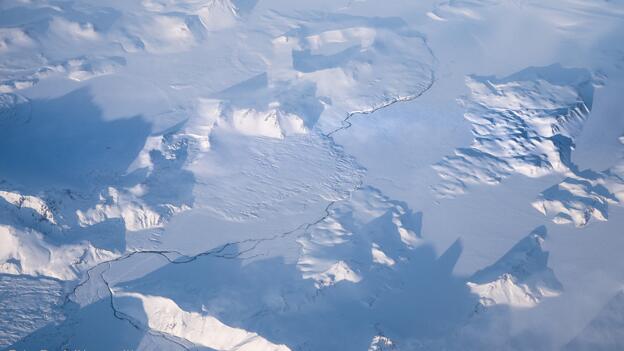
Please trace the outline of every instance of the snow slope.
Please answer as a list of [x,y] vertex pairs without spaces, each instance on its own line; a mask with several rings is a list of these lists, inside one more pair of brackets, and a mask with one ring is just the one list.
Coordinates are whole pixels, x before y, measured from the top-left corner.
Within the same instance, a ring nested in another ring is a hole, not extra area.
[[0,349],[252,350],[615,350],[623,348],[620,316],[624,263],[619,257],[624,243],[624,118],[621,94],[624,84],[624,5],[619,1],[391,0],[289,1],[281,0],[4,0],[0,6]]

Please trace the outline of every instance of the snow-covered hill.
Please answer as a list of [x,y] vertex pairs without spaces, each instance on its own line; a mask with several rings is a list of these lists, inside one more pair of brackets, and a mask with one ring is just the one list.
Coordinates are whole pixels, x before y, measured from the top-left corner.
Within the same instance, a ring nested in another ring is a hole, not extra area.
[[624,232],[624,5],[621,1],[389,0],[305,0],[5,0],[0,2],[0,349],[15,350],[358,350],[616,350],[624,348],[621,326]]

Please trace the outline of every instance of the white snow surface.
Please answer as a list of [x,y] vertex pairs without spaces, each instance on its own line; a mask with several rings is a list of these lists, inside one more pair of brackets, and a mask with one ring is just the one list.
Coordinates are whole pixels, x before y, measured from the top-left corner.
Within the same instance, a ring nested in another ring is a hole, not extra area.
[[624,350],[623,322],[624,240],[624,4],[620,1],[374,0],[0,0],[0,350],[215,350],[230,351],[343,350]]

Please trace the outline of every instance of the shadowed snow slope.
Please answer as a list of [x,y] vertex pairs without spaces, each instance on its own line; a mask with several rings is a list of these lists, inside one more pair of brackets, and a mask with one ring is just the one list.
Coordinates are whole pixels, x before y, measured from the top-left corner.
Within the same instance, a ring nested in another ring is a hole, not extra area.
[[620,160],[617,164],[603,172],[595,172],[591,170],[577,171],[558,184],[543,191],[533,205],[537,210],[548,216],[553,215],[553,222],[560,224],[571,223],[578,227],[587,225],[592,218],[602,221],[608,220],[608,205],[621,205],[624,201],[624,161]]
[[544,297],[557,296],[562,289],[561,283],[556,279],[552,270],[547,267],[548,253],[542,250],[542,243],[546,236],[545,227],[537,229],[527,237],[514,246],[509,252],[493,265],[476,273],[470,279],[469,286],[471,290],[480,296],[480,304],[485,307],[502,304],[523,308],[529,308],[537,304]]
[[624,100],[624,7],[621,1],[373,0],[0,0],[0,349],[303,351],[460,350],[544,350],[598,348],[624,349],[618,316],[599,310],[618,310],[618,300],[606,301],[622,289],[624,263],[616,259],[624,246],[624,145]]
[[450,156],[434,166],[445,181],[435,189],[442,196],[450,196],[462,193],[468,184],[498,184],[507,176],[516,173],[531,177],[539,177],[554,172],[567,173],[571,166],[570,156],[574,138],[582,131],[582,126],[590,111],[593,99],[593,88],[588,71],[577,69],[565,69],[557,65],[548,67],[527,69],[501,80],[491,77],[469,77],[466,82],[472,93],[462,101],[468,110],[464,117],[472,124],[472,132],[476,136],[470,148],[457,149],[454,156]]

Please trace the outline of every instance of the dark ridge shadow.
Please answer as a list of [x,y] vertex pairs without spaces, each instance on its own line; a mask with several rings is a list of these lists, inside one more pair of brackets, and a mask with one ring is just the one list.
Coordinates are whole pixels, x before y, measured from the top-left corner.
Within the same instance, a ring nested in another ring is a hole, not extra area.
[[[510,279],[516,284],[523,284],[533,296],[537,296],[536,304],[542,303],[544,299],[557,297],[541,294],[545,288],[554,292],[562,292],[564,288],[555,275],[553,270],[548,266],[549,252],[543,249],[542,242],[547,236],[547,230],[545,226],[539,226],[528,235],[517,243],[497,261],[491,265],[478,271],[468,279],[471,283],[486,284]],[[490,304],[480,301],[474,308],[469,321],[458,333],[453,349],[486,350],[552,350],[553,346],[549,343],[550,339],[533,330],[513,334],[514,313],[523,313],[523,309],[502,303]]]
[[[608,215],[609,203],[618,203],[617,197],[610,190],[600,183],[596,183],[585,179],[573,178],[567,177],[561,183],[553,185],[545,190],[540,194],[541,198],[550,201],[557,201],[569,206],[576,204],[581,204],[589,208],[593,208],[599,211],[604,218],[608,219]],[[580,188],[587,192],[590,196],[579,193],[568,189],[570,184]],[[566,218],[571,221],[574,221],[568,214],[561,212],[556,215]],[[589,221],[592,215],[591,213],[584,213],[585,220]]]
[[555,144],[560,156],[560,159],[563,164],[569,168],[574,172],[578,172],[578,168],[572,161],[572,152],[575,146],[573,141],[570,137],[559,134],[549,137],[553,144]]
[[422,246],[412,251],[405,264],[368,282],[371,286],[383,286],[392,281],[399,281],[399,289],[390,289],[387,295],[374,302],[373,308],[376,321],[385,335],[394,340],[419,340],[426,342],[449,337],[463,322],[469,314],[471,309],[477,301],[476,297],[470,293],[463,278],[451,274],[462,252],[461,242],[458,240],[444,253],[438,258],[431,246]]
[[408,207],[407,204],[404,204],[404,207],[408,209],[405,214],[400,217],[401,221],[406,228],[412,230],[420,239],[422,236],[423,212],[419,211],[415,212]]
[[296,264],[286,262],[281,258],[258,259],[243,265],[240,260],[209,257],[201,257],[189,263],[172,263],[137,280],[121,284],[122,290],[172,299],[182,310],[213,316],[229,326],[255,332],[273,343],[285,344],[294,350],[360,350],[367,349],[373,337],[382,329],[384,334],[391,338],[437,338],[449,334],[467,316],[478,300],[467,290],[464,280],[451,274],[462,250],[459,241],[438,259],[432,247],[424,246],[413,250],[405,262],[392,269],[380,268],[370,272],[364,272],[364,279],[358,283],[342,281],[332,286],[317,290],[312,280],[303,280]]
[[219,99],[223,100],[227,100],[240,99],[241,97],[245,98],[250,92],[263,90],[268,88],[268,76],[266,72],[264,72],[234,85],[219,92],[213,95],[213,97]]
[[0,184],[3,189],[26,195],[34,195],[42,199],[58,223],[54,224],[32,209],[12,204],[0,198],[0,222],[36,230],[45,235],[45,241],[54,244],[73,244],[87,241],[97,248],[121,252],[126,248],[126,230],[123,218],[109,218],[90,225],[78,222],[77,211],[86,211],[103,202],[110,204],[113,199],[109,197],[108,188],[113,187],[122,191],[140,184],[147,189],[143,195],[137,196],[147,206],[166,219],[175,213],[172,207],[191,206],[194,200],[193,191],[195,179],[192,173],[184,168],[188,155],[188,140],[175,134],[183,125],[179,125],[162,134],[162,143],[167,146],[162,150],[152,150],[149,154],[153,169],[142,168],[127,174],[128,168],[143,148],[152,127],[139,116],[109,121],[103,120],[101,110],[93,103],[91,94],[85,89],[80,89],[58,98],[47,100],[35,100],[28,102],[31,109],[12,108],[24,116],[5,115],[0,130]]
[[145,336],[145,332],[134,327],[129,323],[114,316],[108,298],[104,298],[92,304],[82,308],[73,303],[66,306],[66,319],[58,324],[54,323],[48,325],[23,338],[5,350],[136,350]]
[[[281,257],[265,258],[260,257],[244,261],[237,259],[243,249],[236,245],[229,246],[215,255],[200,256],[192,260],[180,259],[135,280],[122,283],[115,287],[121,291],[134,292],[149,296],[159,296],[172,300],[181,310],[214,317],[229,326],[255,332],[275,344],[284,344],[294,350],[366,350],[374,336],[382,334],[394,340],[440,340],[449,336],[467,319],[479,299],[468,290],[465,278],[453,275],[453,270],[462,252],[462,245],[459,239],[438,257],[433,247],[422,243],[412,249],[403,242],[395,220],[400,219],[400,225],[420,237],[423,213],[411,211],[403,202],[389,201],[389,209],[374,216],[355,220],[353,209],[348,206],[336,206],[331,215],[353,237],[341,245],[323,247],[321,251],[312,253],[311,258],[321,260],[343,260],[361,276],[360,281],[338,280],[334,285],[320,286],[312,279],[305,279],[297,262],[287,261]],[[373,243],[396,259],[395,265],[387,266],[375,262],[371,250]]]
[[286,113],[294,114],[302,118],[305,126],[309,129],[312,129],[319,119],[324,109],[324,106],[321,102],[321,98],[317,96],[317,88],[316,84],[309,82],[303,82],[293,86],[289,87],[285,85],[281,86],[282,91],[287,93],[280,93],[277,97],[282,110]]
[[302,81],[292,84],[281,82],[273,82],[270,86],[266,72],[241,82],[211,96],[216,99],[222,100],[226,103],[225,114],[231,113],[232,107],[237,108],[251,108],[260,111],[266,111],[271,103],[275,102],[279,102],[279,108],[282,112],[294,114],[302,118],[305,126],[310,129],[315,125],[324,109],[319,97],[316,96],[317,88],[315,83]]
[[79,89],[61,97],[47,100],[31,100],[31,114],[26,122],[6,125],[0,131],[0,177],[13,183],[22,185],[36,191],[52,187],[62,187],[78,189],[84,189],[96,183],[106,183],[125,172],[142,148],[150,132],[150,125],[139,116],[109,121],[104,120],[100,108],[95,105],[92,97],[87,89]]
[[594,97],[594,89],[592,76],[589,70],[582,68],[564,68],[561,64],[557,63],[548,66],[540,67],[529,67],[504,78],[499,79],[493,76],[487,77],[480,77],[481,79],[485,78],[494,83],[505,83],[517,81],[533,81],[541,79],[557,85],[569,85],[577,88],[586,106],[591,110]]
[[195,177],[192,172],[184,169],[186,163],[189,155],[188,150],[189,145],[187,139],[179,140],[175,140],[175,132],[171,132],[163,135],[163,142],[175,150],[169,155],[165,155],[160,151],[156,150],[152,150],[149,155],[153,165],[153,171],[141,182],[151,190],[141,198],[148,204],[160,210],[161,214],[168,216],[167,212],[167,205],[181,206],[184,205],[192,205],[194,201],[193,189],[195,182]]
[[542,248],[542,241],[546,239],[547,235],[547,230],[545,226],[539,226],[528,235],[515,244],[512,248],[493,264],[474,273],[470,280],[472,282],[481,284],[493,281],[505,274],[510,274],[514,276],[519,283],[525,283],[531,286],[535,277],[539,276],[541,284],[556,291],[562,291],[563,287],[554,274],[553,270],[548,267],[549,253]]
[[102,222],[94,224],[88,227],[79,227],[74,229],[70,235],[72,239],[71,242],[77,243],[81,241],[89,241],[94,247],[114,252],[124,252],[126,249],[125,225],[123,220],[119,218],[113,218]]
[[118,218],[112,218],[92,225],[87,227],[82,227],[77,225],[66,231],[61,233],[58,228],[41,217],[39,213],[32,209],[23,207],[19,208],[0,198],[0,223],[22,229],[29,228],[37,231],[45,235],[45,240],[50,243],[55,244],[75,244],[85,241],[89,241],[95,247],[112,251],[122,252],[126,249],[125,230],[125,226],[123,220]]

